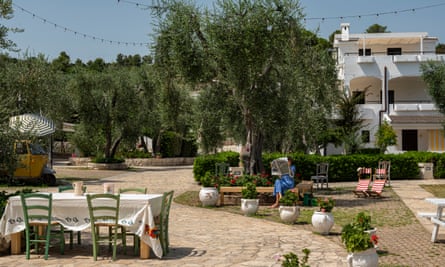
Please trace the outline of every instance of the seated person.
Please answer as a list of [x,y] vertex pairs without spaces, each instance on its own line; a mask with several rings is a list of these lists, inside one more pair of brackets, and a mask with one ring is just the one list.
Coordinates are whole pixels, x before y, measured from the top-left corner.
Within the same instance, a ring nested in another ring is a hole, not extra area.
[[282,195],[284,195],[285,191],[290,190],[288,189],[294,188],[295,185],[294,176],[296,172],[296,168],[291,157],[288,157],[289,174],[284,174],[279,178],[275,180],[273,195],[277,198],[276,199],[275,203],[270,207],[273,208],[277,208],[279,205],[279,201]]

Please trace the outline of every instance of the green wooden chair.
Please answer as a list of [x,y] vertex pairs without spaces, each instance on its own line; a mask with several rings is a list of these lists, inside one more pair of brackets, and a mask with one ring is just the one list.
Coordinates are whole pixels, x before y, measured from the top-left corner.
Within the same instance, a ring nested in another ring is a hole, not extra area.
[[[74,188],[72,184],[68,184],[70,185],[62,185],[58,187],[58,191],[59,193],[62,192],[74,190]],[[70,237],[70,249],[73,249],[73,237],[74,231],[68,230],[66,230],[65,233],[69,233]],[[79,231],[77,231],[77,242],[79,246],[81,243],[81,232]],[[82,189],[83,193],[86,193],[87,188],[86,186],[82,186]]]
[[163,251],[163,255],[167,255],[169,251],[169,237],[168,230],[169,220],[169,216],[171,204],[173,197],[174,191],[164,192],[163,194],[161,210],[161,214],[160,215],[158,229],[159,227],[159,236],[161,244]]
[[136,193],[147,194],[147,188],[143,187],[139,188],[140,187],[135,187],[131,188],[121,188],[119,189],[119,193]]
[[[139,236],[134,233],[127,231],[124,226],[121,227],[123,227],[122,231],[125,231],[127,236],[133,236],[133,240],[134,252],[135,255],[139,255],[138,254],[140,250],[140,240]],[[121,188],[119,189],[119,193],[130,193],[147,194],[147,188],[143,187],[134,187],[130,188]]]
[[[109,245],[109,250],[112,250],[112,261],[116,260],[117,240],[120,235],[124,241],[126,239],[125,232],[119,233],[119,229],[121,228],[118,223],[119,215],[120,194],[116,195],[112,194],[86,194],[88,205],[90,218],[93,248],[93,257],[96,262],[99,250],[99,246],[101,243],[105,243]],[[100,230],[101,227],[107,227],[109,231],[107,235],[101,235]],[[122,242],[125,252],[125,243],[123,240]]]
[[51,239],[57,239],[60,244],[60,253],[64,255],[64,246],[65,242],[64,233],[64,227],[57,222],[51,220],[52,202],[52,194],[38,193],[26,193],[28,194],[21,193],[20,195],[23,211],[25,226],[26,252],[26,259],[30,259],[31,244],[35,244],[35,249],[39,254],[39,248],[41,244],[44,244],[45,250],[44,259],[48,260],[48,253]]

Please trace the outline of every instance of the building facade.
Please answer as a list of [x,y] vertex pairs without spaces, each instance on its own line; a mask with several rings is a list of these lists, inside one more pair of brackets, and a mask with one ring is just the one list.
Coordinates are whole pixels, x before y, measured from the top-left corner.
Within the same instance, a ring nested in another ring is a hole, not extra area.
[[435,49],[439,39],[431,37],[425,32],[393,33],[368,33],[350,34],[350,23],[341,23],[341,34],[335,34],[334,44],[337,54],[338,77],[342,87],[348,94],[360,96],[359,112],[364,121],[361,133],[364,147],[369,148],[375,147],[375,135],[380,124],[387,121],[397,133],[397,145],[389,148],[388,153],[398,153],[406,151],[421,151],[444,152],[445,148],[443,129],[444,116],[438,110],[434,104],[421,75],[420,67],[422,63],[429,60],[438,61],[445,61],[445,55],[436,54]]

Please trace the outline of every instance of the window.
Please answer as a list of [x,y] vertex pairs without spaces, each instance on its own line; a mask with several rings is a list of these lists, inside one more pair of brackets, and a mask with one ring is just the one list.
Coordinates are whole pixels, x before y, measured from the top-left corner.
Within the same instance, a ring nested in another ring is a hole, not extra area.
[[359,56],[365,56],[363,55],[368,56],[371,56],[371,49],[365,49],[365,53],[363,54],[363,49],[359,49]]
[[402,49],[400,48],[387,48],[387,55],[402,55]]
[[362,130],[361,133],[361,138],[363,143],[369,143],[370,141],[370,131],[368,130]]

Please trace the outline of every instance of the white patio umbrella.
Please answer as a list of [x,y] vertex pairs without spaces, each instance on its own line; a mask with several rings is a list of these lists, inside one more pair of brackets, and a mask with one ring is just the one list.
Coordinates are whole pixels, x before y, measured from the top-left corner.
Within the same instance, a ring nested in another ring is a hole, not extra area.
[[55,127],[53,121],[43,116],[36,114],[23,114],[17,116],[11,117],[9,123],[10,127],[19,131],[23,133],[28,133],[39,137],[44,136],[51,134],[55,132]]

